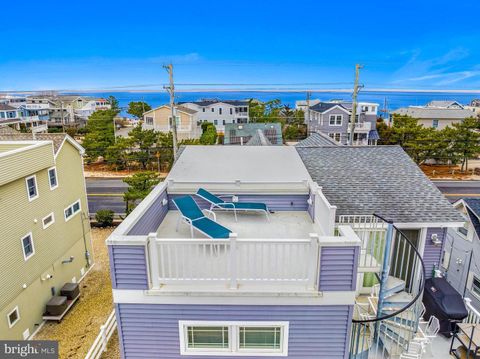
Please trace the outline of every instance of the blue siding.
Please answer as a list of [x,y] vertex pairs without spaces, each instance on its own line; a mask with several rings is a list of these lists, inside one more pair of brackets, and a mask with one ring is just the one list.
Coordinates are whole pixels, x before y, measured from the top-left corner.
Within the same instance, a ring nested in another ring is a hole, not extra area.
[[112,288],[117,289],[148,289],[148,281],[146,260],[145,253],[145,247],[141,246],[125,245],[118,245],[116,246],[109,246],[109,252],[111,272]]
[[[431,278],[434,265],[436,265],[436,268],[439,269],[441,262],[442,253],[446,238],[447,228],[428,228],[427,230],[425,247],[423,255],[423,259],[425,264],[426,278]],[[431,239],[431,235],[435,233],[439,236],[437,237],[442,241],[442,245],[436,246],[432,243]]]
[[163,199],[167,199],[167,194],[166,190],[159,195],[159,196],[139,219],[133,226],[130,230],[127,235],[147,235],[152,232],[156,232],[161,223],[165,217],[168,211],[168,206],[162,204]]
[[[307,211],[308,207],[307,201],[309,196],[307,194],[303,195],[257,195],[243,194],[238,196],[240,202],[257,202],[266,203],[269,209],[275,211]],[[185,196],[185,194],[175,194],[173,195],[169,195],[169,209],[172,210],[176,209],[175,205],[173,204],[172,199],[176,197]],[[210,208],[209,204],[205,201],[196,196],[193,196],[201,208]]]
[[[244,321],[289,321],[289,358],[346,358],[348,349],[348,337],[352,307],[348,306],[262,306],[216,305],[159,305],[137,304],[117,304],[117,315],[121,336],[121,350],[124,354],[124,358],[158,358],[165,359],[198,358],[198,356],[181,356],[180,352],[178,320],[221,320]],[[219,359],[231,359],[231,356],[214,356]],[[264,359],[265,357],[250,356],[247,358]]]
[[353,247],[325,247],[321,249],[319,284],[319,291],[352,291],[356,289],[357,269],[358,264],[359,246]]

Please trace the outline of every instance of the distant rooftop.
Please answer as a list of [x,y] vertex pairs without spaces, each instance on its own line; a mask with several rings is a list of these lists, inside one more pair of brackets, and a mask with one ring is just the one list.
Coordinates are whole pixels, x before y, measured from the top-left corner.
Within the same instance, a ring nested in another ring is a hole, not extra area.
[[421,119],[425,118],[428,119],[463,119],[475,116],[475,113],[469,110],[464,109],[450,108],[428,107],[423,107],[412,106],[408,107],[403,107],[391,112],[392,114],[403,115]]
[[459,102],[452,100],[432,100],[434,101],[430,101],[426,106],[427,107],[446,108],[463,108],[463,104],[462,106]]
[[331,147],[296,147],[312,178],[322,189],[329,202],[337,206],[337,215],[370,215],[374,213],[381,215],[398,223],[439,223],[464,222],[464,218],[453,207],[435,186],[399,146],[375,146],[367,147],[333,146]]
[[83,151],[78,143],[66,134],[60,133],[39,133],[35,134],[29,133],[4,133],[0,132],[0,141],[51,141],[53,144],[54,152],[57,153],[61,147],[66,138],[67,139]]
[[8,104],[0,103],[0,111],[15,111],[16,109],[16,108],[9,105]]

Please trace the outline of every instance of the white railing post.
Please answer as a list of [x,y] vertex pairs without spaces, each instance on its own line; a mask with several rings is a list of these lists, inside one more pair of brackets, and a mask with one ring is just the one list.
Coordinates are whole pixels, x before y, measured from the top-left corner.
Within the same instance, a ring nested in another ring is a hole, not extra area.
[[238,286],[237,279],[237,247],[236,249],[237,243],[237,234],[235,233],[230,233],[229,237],[230,241],[230,289],[237,289],[237,284]]
[[311,290],[315,290],[317,285],[317,281],[319,269],[320,254],[319,251],[319,237],[317,233],[310,233],[310,254],[308,266],[308,270],[307,289]]
[[160,288],[159,277],[159,272],[160,270],[158,258],[158,246],[157,242],[156,233],[150,233],[148,236],[148,252],[149,257],[147,262],[149,263],[150,268],[149,268],[152,287],[155,288]]
[[100,333],[102,340],[102,342],[101,351],[104,352],[107,350],[107,341],[106,328],[105,324],[100,326]]

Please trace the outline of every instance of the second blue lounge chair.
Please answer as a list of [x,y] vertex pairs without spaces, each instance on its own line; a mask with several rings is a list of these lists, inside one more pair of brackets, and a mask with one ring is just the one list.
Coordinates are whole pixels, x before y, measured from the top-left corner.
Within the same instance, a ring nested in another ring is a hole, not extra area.
[[235,216],[235,220],[237,220],[237,211],[257,211],[264,212],[269,221],[269,214],[268,216],[269,209],[265,203],[245,202],[227,202],[221,199],[221,198],[202,188],[197,191],[196,195],[210,203],[210,211],[216,208],[222,210],[233,211]]
[[[193,229],[195,229],[208,237],[215,239],[224,239],[229,238],[231,231],[214,221],[206,217],[191,196],[182,197],[173,199],[173,202],[180,212],[182,216],[178,219],[183,220],[190,225],[191,235],[193,239]],[[177,224],[177,231],[178,227],[179,221]],[[216,215],[212,212],[214,216]]]

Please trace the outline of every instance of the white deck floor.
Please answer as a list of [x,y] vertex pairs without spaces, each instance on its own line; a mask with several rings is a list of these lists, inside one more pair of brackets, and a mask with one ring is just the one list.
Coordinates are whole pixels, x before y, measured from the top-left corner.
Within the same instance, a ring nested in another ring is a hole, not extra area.
[[[270,221],[268,221],[265,214],[261,212],[255,213],[238,213],[238,222],[235,221],[233,212],[228,212],[216,211],[217,222],[229,229],[233,232],[238,234],[238,238],[273,239],[309,239],[309,233],[319,233],[318,228],[312,221],[308,213],[303,211],[281,211],[269,214]],[[190,226],[184,223],[180,224],[178,232],[176,230],[177,222],[179,215],[179,211],[169,211],[158,229],[157,233],[159,238],[190,238]],[[195,238],[205,238],[202,234],[197,231],[194,231]]]

